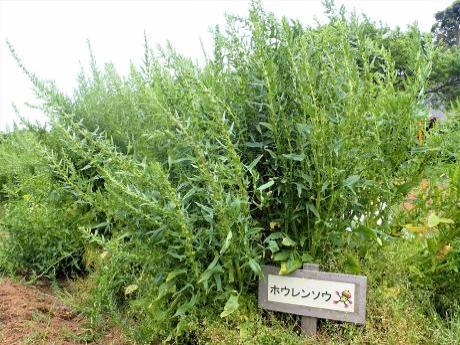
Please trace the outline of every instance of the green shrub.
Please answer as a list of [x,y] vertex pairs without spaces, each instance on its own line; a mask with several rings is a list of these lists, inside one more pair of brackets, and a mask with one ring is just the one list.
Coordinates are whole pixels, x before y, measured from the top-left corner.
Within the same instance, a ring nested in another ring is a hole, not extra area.
[[[332,13],[330,23],[319,28],[302,28],[299,23],[279,22],[254,4],[249,18],[230,17],[225,33],[215,30],[215,55],[202,70],[169,48],[156,56],[147,48],[144,67],[139,71],[134,68],[126,80],[118,76],[110,64],[101,72],[92,59],[92,77],[81,76],[73,113],[89,130],[104,129],[124,153],[129,151],[138,159],[154,159],[166,167],[170,181],[174,187],[191,188],[190,178],[194,173],[194,159],[202,159],[211,170],[230,178],[236,177],[246,183],[244,193],[251,201],[251,215],[264,229],[265,244],[277,260],[285,263],[287,272],[293,270],[312,257],[319,257],[342,245],[352,243],[378,243],[384,234],[377,229],[376,223],[379,217],[386,223],[387,212],[380,207],[384,201],[388,205],[397,197],[393,183],[402,163],[411,158],[410,148],[416,145],[417,120],[420,109],[419,99],[429,72],[429,43],[415,28],[405,39],[412,53],[405,63],[405,68],[415,73],[407,73],[403,79],[395,64],[394,49],[384,49],[381,44],[384,31],[377,34],[368,30],[370,24],[353,18],[349,21]],[[366,223],[358,227],[353,217],[365,216]],[[220,165],[231,163],[231,170]]]
[[410,260],[416,264],[413,276],[415,285],[422,289],[429,291],[429,295],[437,312],[443,317],[449,318],[455,316],[460,306],[458,296],[458,282],[460,278],[460,233],[459,229],[460,215],[460,163],[447,167],[448,180],[444,177],[439,184],[439,179],[432,179],[430,190],[424,201],[424,207],[420,207],[419,213],[421,217],[418,221],[427,231],[423,242],[425,246]]
[[0,175],[3,179],[2,191],[5,200],[2,206],[2,214],[0,218],[0,228],[5,239],[2,245],[3,269],[18,271],[24,274],[52,277],[61,274],[70,274],[83,270],[80,254],[84,251],[82,233],[79,226],[88,222],[88,216],[85,209],[75,204],[73,199],[55,180],[49,168],[43,158],[38,155],[37,147],[38,143],[33,133],[26,132],[14,134],[0,146],[0,159],[1,171]]
[[[345,246],[363,256],[369,247],[380,245],[388,235],[388,206],[400,197],[394,179],[407,177],[400,167],[413,157],[410,149],[416,145],[417,119],[430,66],[430,46],[415,28],[407,38],[414,53],[404,66],[415,73],[403,73],[395,67],[395,58],[368,29],[371,23],[331,12],[329,24],[306,29],[296,22],[278,21],[254,2],[248,18],[229,17],[225,33],[216,28],[214,54],[201,68],[168,47],[157,54],[146,46],[144,66],[132,68],[128,77],[120,77],[110,63],[100,71],[91,52],[91,75],[80,74],[74,98],[69,98],[25,69],[20,59],[12,52],[31,79],[44,102],[43,108],[51,117],[50,131],[33,135],[35,142],[28,151],[35,161],[34,169],[15,185],[20,188],[7,197],[4,223],[10,248],[18,252],[21,267],[31,267],[42,275],[80,268],[83,259],[94,269],[98,284],[94,291],[93,320],[102,312],[121,310],[139,322],[133,332],[144,342],[189,335],[203,308],[224,317],[249,304],[262,263],[280,263],[282,273],[289,273],[310,260],[325,260]],[[12,174],[1,166],[0,177]],[[21,154],[18,162],[29,159]]]

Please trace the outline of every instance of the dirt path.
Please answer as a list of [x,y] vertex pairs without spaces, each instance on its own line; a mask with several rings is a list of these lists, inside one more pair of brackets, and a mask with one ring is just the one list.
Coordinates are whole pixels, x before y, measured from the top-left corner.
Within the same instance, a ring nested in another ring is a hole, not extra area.
[[42,287],[24,286],[7,279],[0,282],[0,345],[41,344],[45,345],[94,344],[123,344],[112,335],[108,335],[103,342],[92,342],[91,332],[85,328],[85,320],[79,315],[66,306],[53,295],[49,287]]

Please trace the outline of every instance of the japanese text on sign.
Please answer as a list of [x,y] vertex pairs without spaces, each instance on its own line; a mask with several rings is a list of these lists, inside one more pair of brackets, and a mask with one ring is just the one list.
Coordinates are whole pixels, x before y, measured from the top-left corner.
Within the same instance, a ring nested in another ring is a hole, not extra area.
[[342,282],[318,280],[275,275],[268,274],[268,301],[298,305],[347,312],[354,312],[354,308],[355,284]]

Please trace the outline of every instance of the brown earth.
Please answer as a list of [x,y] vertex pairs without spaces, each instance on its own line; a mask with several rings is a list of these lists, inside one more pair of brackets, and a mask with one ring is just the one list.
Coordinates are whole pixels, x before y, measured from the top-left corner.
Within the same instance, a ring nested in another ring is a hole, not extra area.
[[58,298],[53,295],[50,286],[25,286],[7,279],[0,282],[0,345],[45,344],[67,345],[74,344],[125,344],[118,336],[116,331],[110,332],[101,342],[94,342],[91,331],[85,327],[85,319],[65,305]]

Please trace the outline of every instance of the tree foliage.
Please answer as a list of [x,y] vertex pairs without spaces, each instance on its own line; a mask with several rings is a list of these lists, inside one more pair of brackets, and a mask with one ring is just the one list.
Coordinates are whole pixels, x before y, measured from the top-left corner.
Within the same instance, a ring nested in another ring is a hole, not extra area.
[[449,104],[460,97],[460,1],[455,1],[452,5],[435,14],[436,22],[431,29],[436,43],[436,48],[433,57],[433,64],[430,82],[429,92],[432,100],[444,107],[449,107]]
[[439,101],[448,107],[451,102],[453,102],[460,97],[460,47],[455,46],[447,47],[443,45],[436,47],[433,56],[433,64],[432,71],[430,75],[430,81],[429,92],[433,99]]
[[435,38],[438,43],[442,42],[449,46],[460,46],[460,1],[456,0],[449,6],[445,9],[436,13],[435,15],[436,23],[433,25],[431,30]]

